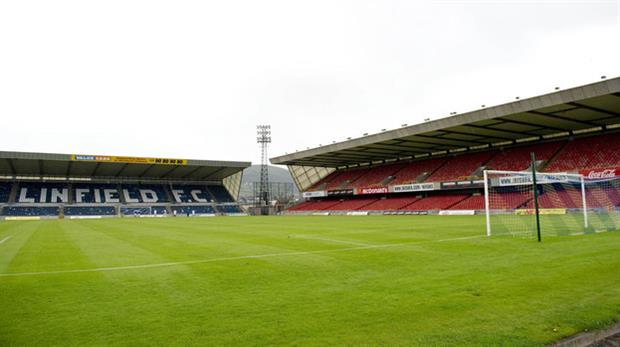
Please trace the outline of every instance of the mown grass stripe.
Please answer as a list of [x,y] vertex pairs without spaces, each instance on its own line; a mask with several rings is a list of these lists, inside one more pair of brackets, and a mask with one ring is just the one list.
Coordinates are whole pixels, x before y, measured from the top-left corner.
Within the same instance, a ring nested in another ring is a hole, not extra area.
[[371,249],[377,249],[415,245],[438,242],[456,241],[482,238],[483,236],[479,236],[461,237],[457,238],[437,240],[409,242],[393,244],[373,245],[325,250],[294,252],[273,253],[265,254],[228,257],[184,261],[137,265],[86,269],[65,270],[51,271],[28,272],[12,273],[6,273],[0,274],[0,277],[31,276],[60,274],[94,272],[142,269],[187,265],[215,262],[240,260],[247,259],[255,259],[286,256],[298,256],[329,253],[342,252]]

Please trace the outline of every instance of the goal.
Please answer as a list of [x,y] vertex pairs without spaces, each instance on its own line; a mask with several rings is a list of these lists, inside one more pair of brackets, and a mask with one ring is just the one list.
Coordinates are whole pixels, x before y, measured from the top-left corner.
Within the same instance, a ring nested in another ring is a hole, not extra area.
[[494,235],[533,236],[537,234],[550,235],[564,235],[611,230],[620,229],[620,179],[616,177],[599,179],[586,179],[583,175],[566,173],[547,173],[537,172],[535,176],[530,171],[502,171],[486,170],[484,176],[486,228],[488,236]]

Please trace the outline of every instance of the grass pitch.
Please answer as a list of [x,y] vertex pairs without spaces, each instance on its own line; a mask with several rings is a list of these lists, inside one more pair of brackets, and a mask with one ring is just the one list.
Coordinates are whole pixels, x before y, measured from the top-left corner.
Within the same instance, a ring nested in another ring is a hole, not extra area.
[[251,345],[348,346],[475,345],[543,345],[585,329],[595,329],[610,325],[620,311],[620,231],[582,236],[546,237],[541,245],[531,239],[504,237],[484,238],[484,218],[473,217],[414,216],[366,217],[251,217],[76,220],[0,222],[0,345],[148,346],[157,345]]

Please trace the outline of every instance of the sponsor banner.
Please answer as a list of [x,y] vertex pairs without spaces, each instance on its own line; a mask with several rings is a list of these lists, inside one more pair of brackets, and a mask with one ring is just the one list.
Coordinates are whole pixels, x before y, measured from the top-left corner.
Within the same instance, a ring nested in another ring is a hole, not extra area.
[[100,219],[103,217],[99,215],[94,215],[92,216],[70,216],[67,218],[72,219]]
[[591,170],[583,170],[579,171],[580,174],[584,176],[585,179],[599,179],[612,178],[619,177],[620,175],[620,168],[614,168],[597,169]]
[[323,197],[327,196],[327,192],[325,191],[309,191],[307,192],[303,192],[302,197],[303,195],[303,198]]
[[518,215],[531,215],[535,214],[535,210],[533,209],[517,209],[516,211],[515,209],[515,214]]
[[329,216],[330,214],[330,212],[315,212],[311,214],[314,216]]
[[118,156],[111,156],[89,155],[71,155],[71,161],[82,161],[101,162],[122,163],[145,164],[172,165],[187,165],[187,160],[183,159],[161,158],[128,157]]
[[475,215],[475,210],[443,210],[439,212],[439,215]]
[[[539,209],[540,216],[541,215],[564,215],[567,213],[567,209],[557,208],[550,208],[546,209]],[[518,209],[514,211],[516,215],[534,215],[535,213],[535,209]]]
[[567,209],[559,208],[551,208],[547,209],[540,209],[539,212],[542,215],[564,215],[567,213]]
[[[499,186],[511,186],[528,185],[532,185],[532,175],[523,174],[525,175],[513,176],[499,177],[498,182]],[[537,184],[562,183],[569,182],[569,177],[564,174],[553,174],[537,173]]]
[[390,187],[390,191],[395,193],[404,192],[409,192],[426,191],[435,190],[436,188],[436,184],[434,183],[423,183],[419,184],[412,184],[398,185],[392,186]]
[[347,215],[350,216],[364,216],[368,215],[368,212],[366,211],[350,211],[352,212],[347,212]]
[[364,194],[362,195],[369,194],[381,194],[388,193],[389,189],[386,187],[368,187],[366,188],[358,188],[356,191],[357,194]]
[[34,220],[39,220],[42,218],[39,216],[11,216],[9,217],[5,217],[5,220],[10,221],[17,221]]
[[327,192],[327,195],[330,196],[350,195],[351,195],[355,194],[353,189],[341,189],[339,190],[332,190]]

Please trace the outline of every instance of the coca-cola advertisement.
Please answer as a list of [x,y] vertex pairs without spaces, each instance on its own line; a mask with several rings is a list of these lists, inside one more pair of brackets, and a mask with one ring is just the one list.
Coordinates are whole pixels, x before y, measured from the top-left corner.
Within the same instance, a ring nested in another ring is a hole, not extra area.
[[582,170],[581,169],[580,174],[584,176],[585,179],[602,179],[619,177],[620,175],[620,168],[616,167],[616,168],[595,169],[589,170]]

